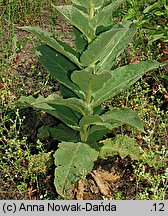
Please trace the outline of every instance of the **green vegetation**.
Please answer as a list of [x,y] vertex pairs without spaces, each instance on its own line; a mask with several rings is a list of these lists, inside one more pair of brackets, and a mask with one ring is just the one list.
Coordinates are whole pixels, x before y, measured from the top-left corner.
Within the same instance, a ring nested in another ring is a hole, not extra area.
[[[163,1],[161,6],[152,2],[143,4],[143,9],[145,16],[132,14],[130,17],[130,11],[142,10],[143,1],[96,1],[87,2],[73,0],[71,5],[61,6],[50,6],[41,1],[35,1],[33,6],[40,14],[41,20],[36,16],[34,20],[30,18],[32,4],[16,2],[2,3],[2,21],[1,37],[3,41],[1,48],[1,98],[0,116],[1,120],[1,135],[0,139],[2,154],[1,169],[3,186],[0,191],[2,198],[31,198],[35,196],[39,199],[75,198],[69,189],[73,188],[75,182],[86,177],[87,173],[92,171],[95,162],[98,158],[105,161],[119,157],[124,164],[125,157],[129,159],[133,171],[131,179],[136,189],[135,199],[165,199],[167,186],[167,171],[165,167],[167,160],[166,128],[167,100],[167,92],[166,85],[167,81],[166,66],[158,67],[162,64],[155,61],[166,62],[166,46],[167,39],[166,28],[167,4]],[[152,19],[157,22],[158,15],[162,18],[162,25],[159,31],[162,37],[156,37],[156,32],[150,35],[150,26],[142,26],[143,20]],[[22,29],[32,33],[46,43],[43,44],[31,35],[14,27],[21,25],[34,25],[42,27],[22,27]],[[27,61],[20,59],[19,54],[32,44],[26,57]],[[121,191],[117,191],[114,199],[125,199],[124,195]],[[56,15],[62,16],[70,25],[61,20],[55,20]],[[43,15],[44,8],[49,11],[48,21]],[[53,176],[53,166],[55,170],[55,178],[54,182],[56,189],[54,193]],[[14,16],[14,12],[17,7],[24,8]],[[26,13],[24,19],[19,19],[22,13]],[[163,15],[156,12],[164,8]],[[36,111],[25,107],[32,107],[43,112]],[[39,64],[38,60],[46,67],[47,71]],[[41,29],[46,27],[51,33]],[[146,72],[152,70],[148,75],[143,76]],[[69,33],[68,37],[63,33],[67,31]],[[53,162],[53,152],[55,159],[55,166]],[[62,28],[57,29],[61,22]],[[139,38],[137,31],[142,33]],[[34,56],[35,49],[38,59]],[[24,37],[18,38],[21,33]],[[106,19],[102,19],[105,13]],[[132,126],[140,130],[134,130]],[[52,77],[47,74],[48,70]],[[52,2],[58,5],[59,2]],[[60,198],[56,193],[61,194]],[[80,17],[80,21],[75,17]],[[33,57],[33,61],[29,60]]]

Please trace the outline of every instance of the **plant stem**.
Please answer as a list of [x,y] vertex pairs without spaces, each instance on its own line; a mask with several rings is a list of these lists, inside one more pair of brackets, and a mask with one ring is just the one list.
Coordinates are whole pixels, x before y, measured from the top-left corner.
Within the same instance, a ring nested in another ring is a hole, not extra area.
[[94,5],[92,1],[93,0],[90,0],[90,8],[89,15],[89,19],[92,20],[94,16]]
[[85,125],[80,132],[80,137],[82,142],[86,143],[86,142],[88,138],[88,127],[89,126]]

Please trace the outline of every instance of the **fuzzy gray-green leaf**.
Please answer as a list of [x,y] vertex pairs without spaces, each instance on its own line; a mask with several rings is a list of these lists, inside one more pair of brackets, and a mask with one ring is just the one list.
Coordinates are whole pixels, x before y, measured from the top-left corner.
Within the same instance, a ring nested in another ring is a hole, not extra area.
[[[62,42],[59,42],[52,33],[50,33],[38,27],[37,27],[26,26],[18,28],[27,31],[33,34],[43,41],[44,42],[49,46],[51,47],[60,53],[65,56],[71,61],[77,65],[79,67],[81,67],[81,65],[77,57],[78,55],[69,45]],[[63,43],[64,44],[66,45],[64,47]]]
[[[113,42],[114,46],[113,47],[109,46],[102,56],[100,58],[96,66],[96,70],[98,74],[100,70],[100,72],[103,70],[109,70],[117,63],[117,59],[118,57],[125,49],[130,43],[132,40],[136,32],[136,27],[135,25],[130,23],[130,22],[125,21],[113,27],[116,28],[120,29],[118,32],[117,31],[116,37],[113,38]],[[124,28],[123,29],[122,31],[120,28]]]
[[50,105],[62,105],[80,113],[80,114],[85,115],[91,113],[92,111],[83,100],[76,98],[70,98],[64,99],[57,94],[52,94],[50,95],[42,101],[42,103],[46,103]]
[[95,142],[96,142],[101,139],[102,139],[102,137],[106,135],[108,133],[109,129],[102,124],[102,125],[94,125],[90,128],[88,136],[88,138],[87,142],[91,144],[91,145]]
[[130,156],[132,160],[138,160],[141,158],[141,154],[140,147],[135,141],[134,138],[131,138],[126,135],[122,136],[123,135],[118,135],[113,139],[108,139],[101,142],[102,143],[104,144],[100,151],[100,155],[98,155],[102,158],[106,158],[105,159],[109,157],[110,156],[118,155],[118,154],[122,157],[120,158],[125,158],[126,156]]
[[54,93],[45,98],[41,96],[38,97],[38,98],[31,102],[31,105],[34,106],[39,109],[43,109],[51,106],[52,108],[53,106],[54,105],[59,105],[67,107],[73,110],[78,112],[83,115],[87,114],[85,113],[90,113],[91,110],[90,109],[87,105],[83,100],[76,98],[72,98],[64,99],[59,95]]
[[[80,58],[80,60],[83,66],[88,67],[93,67],[98,64],[100,64],[100,66],[105,63],[107,59],[112,58],[113,60],[114,61],[124,48],[129,44],[131,39],[135,33],[136,29],[132,22],[128,21],[123,21],[123,23],[118,24],[109,30],[99,35],[88,47],[82,54]],[[108,68],[103,68],[107,70],[112,67],[112,65],[108,65],[107,64]],[[129,41],[127,38],[125,42],[125,36],[126,34],[129,39]]]
[[45,45],[41,45],[43,46],[38,47],[36,53],[39,59],[39,60],[49,72],[52,76],[52,77],[57,79],[57,80],[68,88],[81,98],[83,98],[84,94],[81,91],[69,78],[69,74],[72,71],[77,69],[76,65],[72,63],[72,62],[62,55],[50,47]]
[[111,25],[112,25],[112,16],[114,11],[115,13],[115,10],[126,0],[115,0],[100,10],[95,16],[92,23],[93,28],[95,29],[99,26],[106,26],[104,27]]
[[90,171],[91,171],[94,165],[94,161],[97,159],[98,153],[97,151],[93,149],[88,145],[84,143],[80,142],[76,143],[72,142],[63,142],[59,144],[59,148],[58,149],[55,153],[54,155],[56,168],[55,171],[55,177],[54,182],[56,189],[57,193],[64,197],[66,197],[68,189],[70,189],[74,184],[74,183],[80,179],[85,178],[86,174]]
[[142,61],[138,63],[129,64],[129,65],[118,68],[112,71],[111,72],[112,77],[107,81],[106,85],[105,85],[99,90],[91,95],[93,96],[92,107],[95,107],[99,105],[108,99],[109,99],[115,96],[119,93],[125,90],[135,83],[138,80],[147,72],[160,66],[160,63],[153,61],[147,62],[149,61]]
[[93,68],[89,68],[79,71],[74,71],[71,76],[72,81],[79,86],[79,87],[85,94],[86,97],[89,93],[91,95],[93,93],[97,91],[109,80],[111,76],[110,72],[104,70],[99,74],[94,74],[93,72]]
[[97,124],[98,122],[102,122],[102,119],[97,115],[86,115],[88,116],[84,116],[81,120],[80,119],[79,126],[84,127],[84,126],[87,127],[91,125]]
[[123,124],[127,124],[131,126],[135,127],[139,130],[143,132],[144,132],[144,130],[141,122],[136,112],[128,108],[116,108],[108,111],[104,114],[100,116],[103,122],[112,123],[119,123],[120,125]]
[[50,114],[59,119],[67,125],[75,130],[79,130],[78,122],[79,122],[80,117],[75,113],[77,112],[73,111],[69,108],[59,104],[60,105],[49,105],[46,101],[45,103],[45,98],[41,96],[40,95],[37,99],[32,96],[28,96],[28,97],[23,96],[17,101],[16,105],[22,107],[20,108],[28,107],[32,107],[46,112],[49,114]]
[[[104,2],[104,0],[91,0],[93,1],[87,0],[71,0],[72,3],[81,7],[84,7],[88,13],[89,14],[91,4],[93,8],[95,10],[96,10],[100,9],[102,6]],[[91,2],[92,4],[89,3]]]
[[89,24],[89,18],[88,14],[87,14],[75,7],[71,5],[58,6],[54,6],[53,4],[53,6],[57,11],[60,15],[61,16],[65,19],[71,24],[81,31],[86,37],[87,38],[89,43],[95,38],[95,34],[93,29]]
[[49,127],[48,129],[51,134],[51,138],[52,137],[58,140],[59,141],[64,141],[75,142],[79,141],[78,133],[72,129],[63,124],[59,124],[58,126],[54,127]]

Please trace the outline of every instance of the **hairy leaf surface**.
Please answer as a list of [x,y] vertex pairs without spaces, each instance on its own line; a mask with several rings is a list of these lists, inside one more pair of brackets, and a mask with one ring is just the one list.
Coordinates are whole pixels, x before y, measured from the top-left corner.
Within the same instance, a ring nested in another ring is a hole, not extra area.
[[18,102],[26,104],[30,104],[29,105],[38,109],[44,110],[48,110],[52,111],[55,110],[54,105],[59,105],[67,107],[73,110],[78,112],[82,115],[90,114],[92,111],[84,101],[80,99],[74,98],[72,98],[64,99],[57,94],[54,93],[45,98],[41,96],[40,96],[36,99],[31,96],[25,97],[21,97],[19,101]]
[[111,75],[108,71],[102,71],[102,73],[98,74],[94,74],[93,72],[93,68],[87,68],[87,69],[79,71],[74,71],[71,76],[72,81],[79,86],[79,87],[85,94],[85,96],[92,95],[92,93],[93,93],[99,90],[107,81],[108,80],[110,79]]
[[25,27],[20,27],[20,29],[30,32],[36,36],[48,45],[60,53],[65,56],[70,60],[75,63],[78,67],[81,67],[81,65],[77,57],[78,55],[68,44],[61,42],[58,41],[53,34],[42,29],[38,27],[24,26]]
[[73,30],[73,34],[74,32],[75,37],[74,41],[78,52],[81,53],[82,53],[87,46],[87,42],[84,37],[84,33],[83,35],[78,29],[74,27]]
[[[113,42],[114,46],[112,47],[109,46],[104,53],[100,58],[98,63],[96,65],[96,69],[97,73],[99,73],[103,70],[109,70],[117,63],[117,59],[118,57],[130,43],[132,40],[136,32],[136,27],[135,25],[130,23],[130,22],[125,21],[120,24],[115,25],[114,28],[116,28],[120,29],[117,33],[116,35],[117,36],[113,38]],[[123,27],[123,30],[120,30],[122,29]]]
[[127,136],[128,135],[121,136],[123,135],[118,135],[113,139],[108,139],[101,142],[104,144],[100,151],[100,155],[98,155],[102,158],[106,158],[105,159],[109,157],[110,156],[118,155],[118,154],[122,157],[120,158],[125,158],[126,156],[130,156],[132,160],[138,160],[141,158],[141,154],[140,147],[135,141],[134,139]]
[[78,123],[80,118],[82,117],[79,117],[79,113],[71,110],[71,109],[62,105],[53,105],[50,107],[54,108],[54,110],[48,109],[45,110],[41,109],[44,111],[51,115],[52,115],[57,118],[59,119],[69,127],[73,129],[74,130],[78,131],[79,129]]
[[80,99],[76,98],[72,98],[64,99],[57,94],[52,94],[50,95],[42,101],[40,102],[43,103],[47,103],[51,105],[61,105],[71,108],[73,110],[78,112],[83,115],[91,113],[92,111],[84,101]]
[[59,144],[59,148],[58,149],[55,153],[54,155],[56,168],[55,173],[55,177],[54,182],[56,189],[56,190],[61,196],[66,197],[67,192],[74,184],[74,183],[80,179],[84,178],[89,171],[91,171],[94,165],[94,161],[97,159],[98,153],[97,151],[93,149],[88,145],[84,143],[78,142],[79,143],[67,142],[63,142]]
[[97,115],[86,115],[88,116],[84,116],[80,121],[79,124],[81,127],[85,127],[83,126],[87,127],[91,125],[93,125],[99,122],[102,122],[102,119]]
[[[88,67],[93,67],[97,64],[100,64],[99,68],[106,60],[110,58],[114,61],[120,53],[130,42],[130,40],[136,32],[136,27],[129,21],[125,21],[119,25],[118,24],[109,30],[101,34],[88,46],[87,50],[82,53],[80,60],[83,66]],[[108,66],[107,70],[111,68],[113,66],[111,65],[106,64],[106,66]],[[126,42],[125,39],[125,35],[127,35]]]
[[49,127],[48,129],[51,134],[51,138],[52,137],[58,140],[59,141],[64,141],[75,142],[79,141],[78,133],[70,128],[63,124],[59,124],[58,126],[54,127]]
[[[90,9],[90,5],[91,6],[96,10],[100,9],[102,6],[104,2],[104,0],[95,0],[89,1],[91,0],[84,0],[86,1],[82,0],[71,0],[71,2],[79,6],[86,8],[86,9],[89,14]],[[91,1],[92,5],[90,3]]]
[[38,96],[40,97],[36,99],[34,97],[30,96],[27,97],[23,96],[17,101],[17,105],[23,108],[26,107],[32,107],[46,112],[49,114],[50,114],[59,119],[67,125],[75,130],[79,130],[79,128],[78,123],[80,118],[81,118],[77,112],[73,111],[69,108],[62,105],[52,105],[45,102],[44,103],[44,99],[42,96]]
[[129,64],[129,65],[118,68],[112,71],[111,72],[112,77],[107,81],[106,85],[105,85],[99,90],[92,95],[93,97],[92,107],[95,107],[99,105],[108,99],[109,99],[115,96],[119,93],[125,90],[135,83],[138,80],[147,72],[158,67],[159,67],[160,63],[153,61],[147,62],[149,61],[142,61],[138,63]]
[[[81,100],[76,98],[72,98],[64,99],[57,94],[54,93],[45,98],[41,96],[40,96],[36,99],[33,100],[30,104],[35,107],[39,109],[44,109],[52,107],[51,109],[55,109],[53,107],[53,105],[63,105],[63,106],[71,108],[71,109],[76,111],[82,114],[89,112],[89,109],[85,103]],[[24,103],[29,103],[30,99],[32,100],[32,99],[29,95],[29,97],[23,97],[19,100],[22,101],[26,102]]]
[[56,6],[53,5],[53,6],[61,16],[65,19],[71,24],[77,28],[85,35],[88,40],[89,44],[95,37],[95,34],[93,29],[89,24],[89,16],[85,13],[77,8],[72,6],[73,5]]
[[91,144],[91,145],[95,142],[96,142],[101,139],[102,139],[102,137],[106,135],[108,133],[109,129],[102,124],[102,125],[93,125],[90,129],[88,134],[88,138],[87,142]]
[[136,112],[128,108],[117,108],[108,111],[104,114],[100,116],[103,122],[112,123],[116,123],[114,122],[121,124],[127,124],[131,126],[135,127],[141,131],[144,132],[144,130],[141,122]]
[[106,26],[104,27],[111,25],[112,25],[112,15],[118,7],[119,6],[126,0],[115,0],[100,10],[99,13],[96,14],[93,20],[92,25],[95,30],[98,26]]
[[78,87],[78,86],[73,83],[69,78],[70,74],[72,71],[77,69],[76,65],[74,64],[62,55],[50,47],[45,45],[39,46],[36,53],[39,59],[39,60],[54,78],[58,79],[57,80],[68,88],[81,98],[83,98],[84,95]]

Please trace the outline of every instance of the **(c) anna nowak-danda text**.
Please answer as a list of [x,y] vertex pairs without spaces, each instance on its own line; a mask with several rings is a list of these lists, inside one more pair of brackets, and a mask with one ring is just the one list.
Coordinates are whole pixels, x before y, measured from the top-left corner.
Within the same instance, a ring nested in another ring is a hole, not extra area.
[[78,203],[74,204],[61,204],[49,203],[46,205],[41,205],[33,204],[33,205],[21,203],[18,210],[19,210],[19,212],[23,211],[28,212],[36,212],[41,211],[43,212],[47,210],[48,212],[52,212],[54,211],[58,212],[63,211],[63,212],[68,211],[75,211],[73,212],[80,211],[115,211],[117,210],[116,205],[112,205],[111,203],[106,204],[102,202],[99,204],[93,204],[88,202],[84,204],[83,205]]

